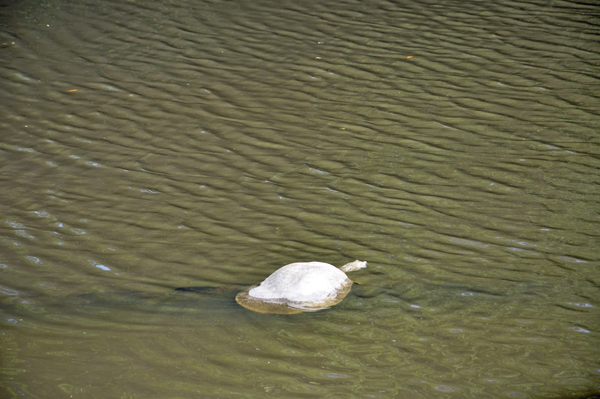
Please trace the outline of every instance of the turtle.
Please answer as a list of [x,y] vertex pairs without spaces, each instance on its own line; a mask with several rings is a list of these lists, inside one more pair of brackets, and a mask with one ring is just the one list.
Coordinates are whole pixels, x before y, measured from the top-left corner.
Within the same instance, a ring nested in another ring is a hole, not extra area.
[[341,302],[350,291],[353,282],[347,277],[346,272],[354,271],[367,267],[367,262],[356,260],[339,268],[327,263],[313,261],[292,263],[278,269],[262,282],[253,286],[248,289],[238,293],[235,298],[237,303],[250,310],[261,313],[290,314],[324,309]]

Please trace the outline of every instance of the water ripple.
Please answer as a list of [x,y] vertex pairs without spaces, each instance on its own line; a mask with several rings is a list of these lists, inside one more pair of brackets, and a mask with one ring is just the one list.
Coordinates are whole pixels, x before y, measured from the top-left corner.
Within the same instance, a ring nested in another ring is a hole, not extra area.
[[[598,305],[599,174],[598,11],[594,4],[566,1],[550,4],[533,1],[462,2],[458,1],[397,2],[233,2],[179,0],[168,2],[56,2],[42,6],[26,1],[7,6],[5,29],[0,33],[2,137],[0,141],[2,291],[5,316],[6,345],[29,372],[10,375],[32,391],[93,396],[100,385],[104,396],[123,396],[123,383],[154,395],[209,396],[384,396],[429,397],[450,391],[467,398],[473,391],[495,396],[527,397],[531,391],[548,396],[589,391],[598,375],[591,363],[597,357]],[[165,293],[175,287],[197,285],[237,286],[257,283],[282,264],[303,260],[321,260],[339,265],[356,258],[370,261],[350,296],[339,307],[291,319],[243,313],[228,296],[201,304],[176,297],[102,300],[99,294],[114,290]],[[89,367],[80,360],[93,358],[95,370],[75,382],[66,377]],[[175,384],[164,390],[163,377]]]

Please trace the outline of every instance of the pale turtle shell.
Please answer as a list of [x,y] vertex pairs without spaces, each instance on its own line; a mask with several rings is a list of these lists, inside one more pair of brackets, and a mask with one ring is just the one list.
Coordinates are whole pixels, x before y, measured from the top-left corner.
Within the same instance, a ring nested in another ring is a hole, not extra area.
[[[263,313],[296,313],[304,311],[321,309],[335,304],[341,301],[349,292],[352,282],[343,271],[332,265],[321,262],[299,262],[284,266],[277,270],[261,283],[236,295],[236,301],[246,308]],[[344,270],[351,271],[366,267],[366,262],[355,261],[344,266]]]

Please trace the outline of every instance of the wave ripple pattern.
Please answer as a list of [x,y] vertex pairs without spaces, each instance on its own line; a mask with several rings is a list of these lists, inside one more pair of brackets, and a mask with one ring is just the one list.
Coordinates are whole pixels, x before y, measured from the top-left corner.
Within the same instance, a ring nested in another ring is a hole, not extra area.
[[[315,397],[500,398],[585,397],[600,393],[600,251],[600,45],[600,7],[594,2],[556,1],[277,1],[26,1],[4,3],[0,15],[0,279],[1,397],[146,397],[215,398]],[[320,312],[286,316],[258,315],[235,305],[234,293],[260,281],[285,263],[316,260],[340,266],[355,259],[368,261],[370,267],[356,274],[352,293],[339,305]],[[171,293],[175,287],[206,286],[211,293]]]

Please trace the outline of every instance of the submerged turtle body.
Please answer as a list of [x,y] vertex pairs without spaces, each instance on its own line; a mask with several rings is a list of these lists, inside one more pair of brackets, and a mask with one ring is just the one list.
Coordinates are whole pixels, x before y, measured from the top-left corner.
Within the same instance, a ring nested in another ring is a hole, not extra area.
[[343,266],[339,269],[332,265],[320,262],[310,262],[294,263],[281,267],[261,283],[239,293],[236,297],[236,301],[241,305],[251,310],[262,313],[272,313],[287,314],[319,310],[336,304],[342,301],[349,292],[352,284],[351,280],[346,276],[346,272],[362,269],[366,267],[367,262],[357,260]]

